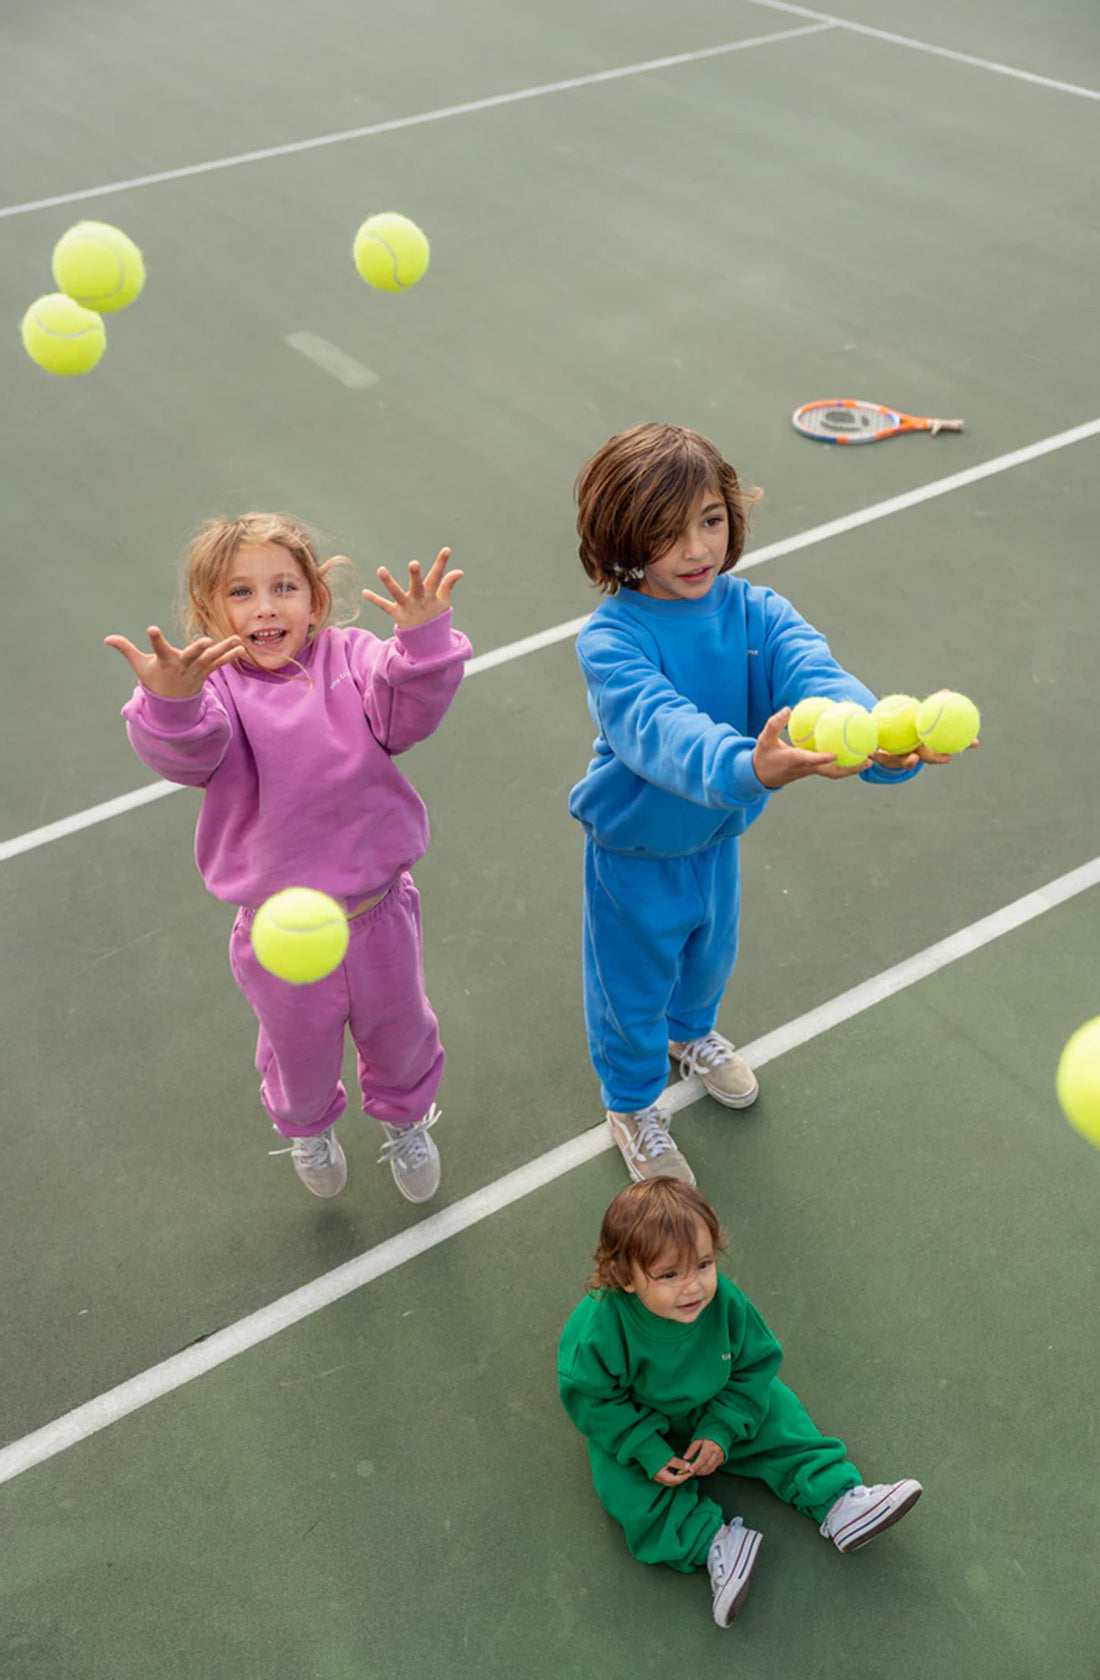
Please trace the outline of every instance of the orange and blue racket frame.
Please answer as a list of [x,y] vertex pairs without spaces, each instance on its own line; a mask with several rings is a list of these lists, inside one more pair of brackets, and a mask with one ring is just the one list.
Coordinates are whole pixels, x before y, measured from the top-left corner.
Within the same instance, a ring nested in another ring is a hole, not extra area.
[[938,419],[914,416],[863,400],[843,398],[822,400],[801,405],[792,416],[792,425],[803,435],[818,441],[840,444],[873,443],[898,434],[922,431],[934,435],[941,431],[962,431],[965,423],[960,419]]

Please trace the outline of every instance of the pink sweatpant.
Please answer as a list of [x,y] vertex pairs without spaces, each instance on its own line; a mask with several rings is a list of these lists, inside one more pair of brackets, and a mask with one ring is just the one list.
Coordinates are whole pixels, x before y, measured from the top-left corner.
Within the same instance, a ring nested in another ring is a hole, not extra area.
[[400,1125],[420,1119],[430,1107],[442,1077],[444,1058],[436,1020],[424,990],[419,896],[408,873],[403,874],[378,906],[349,921],[350,943],[343,964],[324,980],[298,987],[269,974],[256,960],[250,937],[252,910],[239,910],[230,939],[230,961],[233,975],[260,1022],[255,1065],[261,1076],[261,1099],[277,1130],[286,1137],[312,1136],[328,1128],[344,1110],[348,1098],[341,1077],[346,1027],[358,1050],[358,1070],[364,1110],[378,1120]]

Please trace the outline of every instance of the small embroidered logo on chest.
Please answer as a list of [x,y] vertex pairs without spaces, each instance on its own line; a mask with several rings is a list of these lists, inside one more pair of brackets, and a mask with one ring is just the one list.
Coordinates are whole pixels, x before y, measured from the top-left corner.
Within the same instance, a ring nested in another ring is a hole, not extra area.
[[748,656],[758,656],[759,650],[752,648],[748,648],[746,651]]
[[346,680],[350,680],[351,673],[348,671],[343,671],[330,684],[330,691],[336,687],[340,683]]
[[724,1353],[720,1356],[722,1360],[727,1362],[731,1360],[732,1356],[731,1353],[727,1352],[728,1353]]

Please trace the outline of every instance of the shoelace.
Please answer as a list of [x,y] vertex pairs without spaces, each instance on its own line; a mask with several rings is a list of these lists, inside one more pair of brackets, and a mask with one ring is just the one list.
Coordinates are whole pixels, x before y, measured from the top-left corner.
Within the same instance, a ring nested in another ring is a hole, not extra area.
[[701,1039],[690,1044],[680,1057],[681,1074],[686,1078],[698,1073],[701,1067],[712,1069],[734,1059],[734,1050],[715,1032],[711,1032]]
[[413,1170],[423,1165],[429,1159],[429,1149],[424,1135],[442,1116],[434,1101],[426,1115],[412,1125],[401,1129],[400,1135],[390,1137],[378,1158],[379,1163],[396,1158],[402,1167]]
[[642,1153],[651,1159],[673,1149],[674,1145],[668,1132],[669,1116],[655,1104],[636,1115],[635,1126],[636,1139]]
[[297,1161],[312,1169],[327,1167],[334,1164],[334,1158],[331,1146],[331,1127],[328,1131],[312,1136],[295,1139],[291,1145],[281,1149],[267,1151],[270,1157],[280,1156],[289,1153],[293,1155]]

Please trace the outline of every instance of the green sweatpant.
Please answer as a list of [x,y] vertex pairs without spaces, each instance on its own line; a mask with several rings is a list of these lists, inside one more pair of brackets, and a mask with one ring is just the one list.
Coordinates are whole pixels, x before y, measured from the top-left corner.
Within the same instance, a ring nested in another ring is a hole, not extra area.
[[[637,1462],[624,1465],[589,1441],[589,1453],[596,1492],[605,1509],[622,1526],[630,1553],[641,1562],[665,1564],[687,1573],[703,1566],[715,1534],[726,1518],[718,1504],[700,1492],[700,1483],[693,1479],[677,1487],[667,1487],[651,1479]],[[753,1440],[732,1443],[722,1468],[723,1472],[763,1480],[780,1498],[820,1523],[836,1499],[862,1480],[840,1440],[822,1435],[798,1399],[780,1380],[772,1380],[770,1409]],[[676,1419],[669,1453],[679,1455],[694,1437],[696,1419]]]

